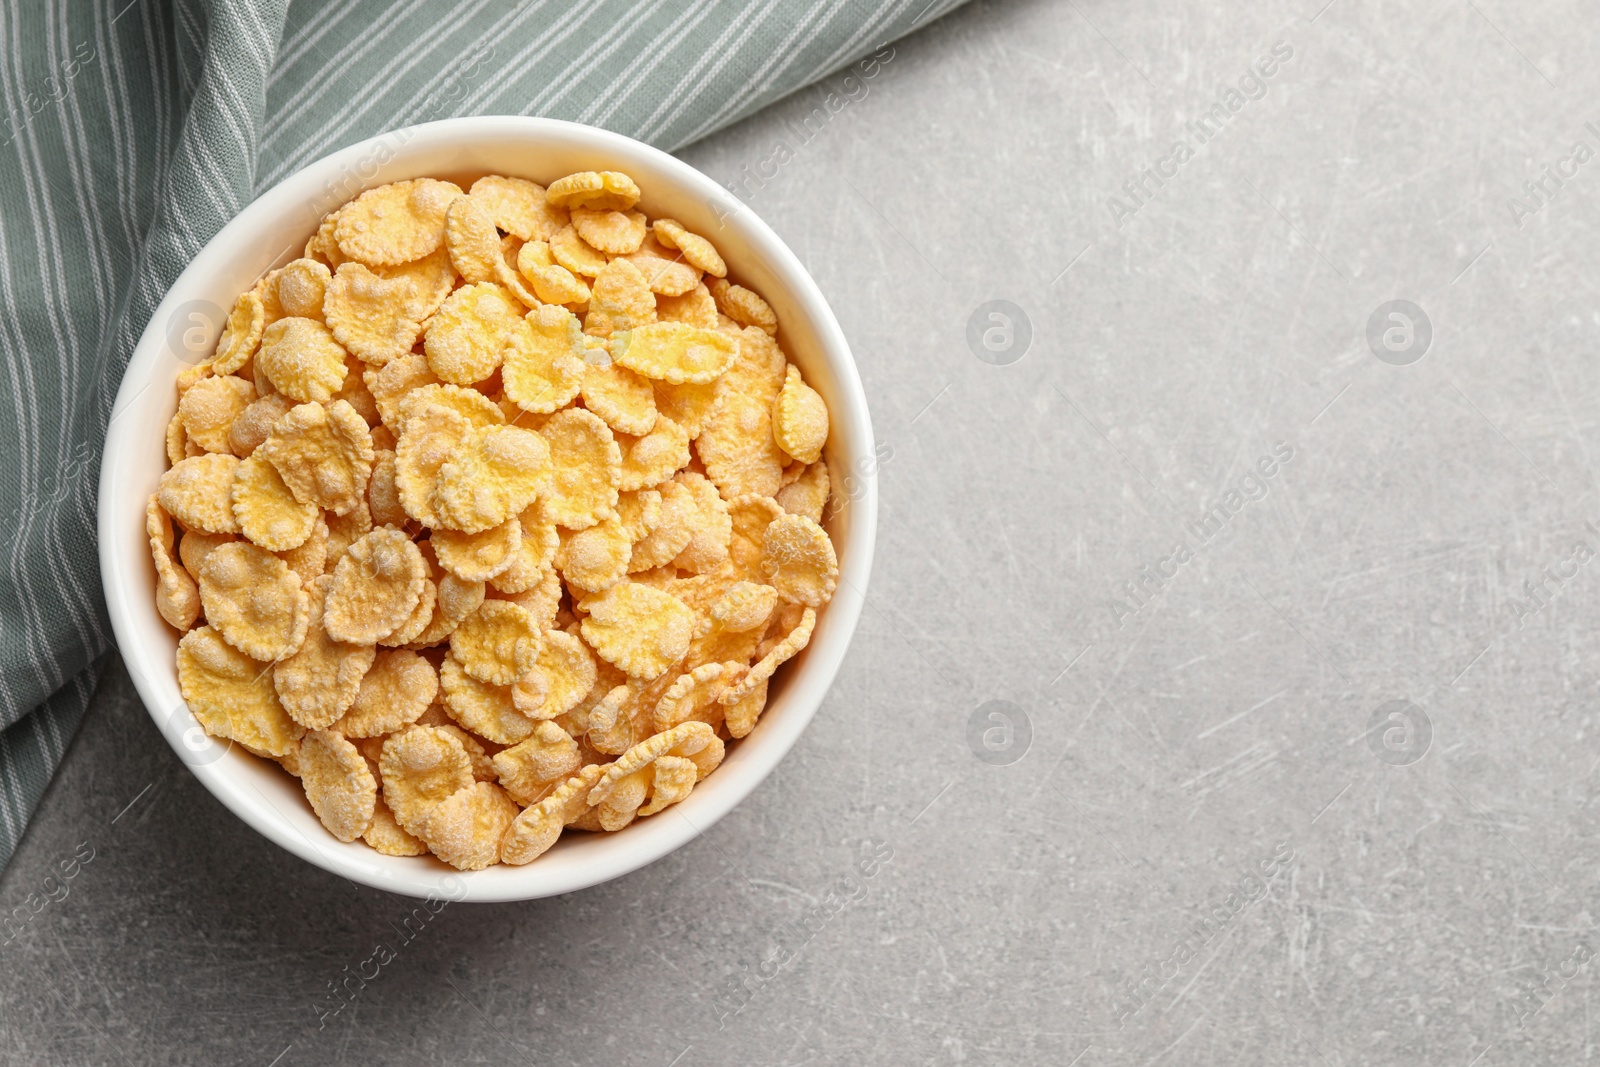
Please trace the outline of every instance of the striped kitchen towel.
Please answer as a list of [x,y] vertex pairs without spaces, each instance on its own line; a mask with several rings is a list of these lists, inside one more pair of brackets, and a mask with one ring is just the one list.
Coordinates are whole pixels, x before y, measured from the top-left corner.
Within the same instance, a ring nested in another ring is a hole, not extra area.
[[393,128],[458,114],[536,114],[590,123],[672,149],[713,131],[939,17],[962,0],[521,0],[361,0],[334,5],[315,0],[5,0],[0,15],[0,358],[7,396],[0,430],[0,512],[13,517],[0,584],[0,868],[8,859],[84,713],[112,644],[99,583],[94,530],[99,450],[123,366],[165,289],[207,240],[259,192],[330,150]]

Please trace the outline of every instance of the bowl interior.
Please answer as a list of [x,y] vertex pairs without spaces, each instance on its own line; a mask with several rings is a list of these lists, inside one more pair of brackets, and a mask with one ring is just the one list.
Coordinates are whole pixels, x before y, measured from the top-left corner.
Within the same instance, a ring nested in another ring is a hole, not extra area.
[[[570,123],[528,118],[452,119],[402,130],[350,147],[305,168],[258,198],[214,238],[177,280],[139,341],[124,377],[109,424],[100,483],[99,538],[103,582],[120,650],[146,706],[174,749],[218,799],[265,836],[308,861],[361,883],[403,894],[487,901],[535,898],[582,888],[642,867],[706,829],[753,789],[792,745],[826,694],[858,619],[871,560],[876,504],[872,435],[862,388],[844,338],[814,283],[782,242],[730,193],[665,153],[623,137]],[[144,506],[165,468],[164,429],[176,409],[176,374],[211,351],[227,308],[266,271],[297,257],[325,212],[374,185],[417,176],[465,178],[491,172],[548,183],[565,174],[588,169],[621,169],[635,178],[644,195],[639,207],[651,217],[671,216],[715,243],[736,280],[763,294],[779,315],[783,348],[829,405],[833,429],[825,452],[835,479],[836,503],[826,523],[838,551],[842,576],[835,599],[820,614],[810,646],[775,677],[766,711],[751,736],[730,745],[726,760],[686,801],[616,834],[569,834],[534,864],[459,874],[431,857],[385,858],[361,843],[340,844],[316,820],[296,780],[270,762],[205,738],[179,694],[174,663],[177,636],[153,607],[155,576],[144,531]]]

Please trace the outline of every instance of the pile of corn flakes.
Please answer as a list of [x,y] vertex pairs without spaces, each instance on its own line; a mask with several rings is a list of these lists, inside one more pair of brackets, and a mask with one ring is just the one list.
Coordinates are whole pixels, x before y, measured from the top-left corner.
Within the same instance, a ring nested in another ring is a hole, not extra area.
[[534,861],[568,830],[612,833],[682,800],[758,722],[774,670],[805,647],[838,578],[835,549],[820,523],[829,499],[828,408],[780,348],[776,313],[759,294],[733,283],[713,244],[670,218],[646,219],[635,182],[620,172],[582,172],[543,186],[517,177],[483,176],[467,189],[428,177],[371,188],[326,217],[299,259],[269,273],[235,302],[212,359],[179,375],[177,412],[165,431],[169,468],[146,509],[159,612],[180,633],[177,672],[186,704],[207,731],[278,763],[301,781],[310,807],[333,836],[397,857],[428,853],[461,870]]

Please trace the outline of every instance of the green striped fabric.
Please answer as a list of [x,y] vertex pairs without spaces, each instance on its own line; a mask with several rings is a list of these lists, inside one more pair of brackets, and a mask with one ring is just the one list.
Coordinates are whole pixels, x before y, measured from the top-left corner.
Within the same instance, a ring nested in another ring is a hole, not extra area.
[[123,366],[165,289],[203,244],[260,191],[337,147],[401,126],[459,114],[536,114],[590,123],[673,149],[717,129],[935,19],[962,0],[586,0],[395,0],[334,3],[274,0],[0,0],[0,363],[5,377],[0,430],[0,512],[12,517],[0,594],[0,865],[8,859],[91,698],[112,641],[99,586],[94,532],[99,450]]

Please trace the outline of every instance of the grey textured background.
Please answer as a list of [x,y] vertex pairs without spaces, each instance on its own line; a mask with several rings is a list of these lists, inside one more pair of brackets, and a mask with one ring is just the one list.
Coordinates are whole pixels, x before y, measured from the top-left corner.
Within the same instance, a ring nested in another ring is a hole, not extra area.
[[[1170,0],[1017,0],[972,4],[903,43],[880,75],[749,198],[814,272],[856,349],[886,460],[877,566],[853,652],[813,726],[771,780],[705,837],[642,872],[574,896],[522,905],[447,907],[337,1016],[317,1027],[327,988],[387,940],[413,905],[304,866],[248,831],[203,791],[160,739],[121,672],[113,671],[0,888],[0,909],[16,908],[84,841],[95,856],[0,952],[0,1061],[7,1063],[909,1063],[1472,1065],[1587,1062],[1594,1054],[1595,722],[1600,584],[1578,542],[1600,549],[1600,513],[1596,159],[1519,228],[1506,201],[1600,125],[1600,14],[1574,0],[1352,0],[1203,4]],[[1105,204],[1280,39],[1294,57],[1120,229]],[[1118,618],[1112,600],[1281,441],[1294,456],[1135,613]],[[720,180],[754,171],[820,98],[813,90],[683,153]],[[1370,312],[1392,298],[1415,300],[1432,320],[1432,346],[1409,367],[1379,362],[1364,339]],[[1032,321],[1032,346],[1007,367],[980,362],[965,341],[969,315],[988,299],[1013,300]],[[969,718],[987,700],[1011,700],[1030,721],[990,763],[969,742]],[[1293,854],[1208,936],[1189,933],[1261,863]],[[1375,707],[1410,699],[1428,748],[1367,727]],[[1525,583],[1544,580],[1549,604],[1532,613]]]

